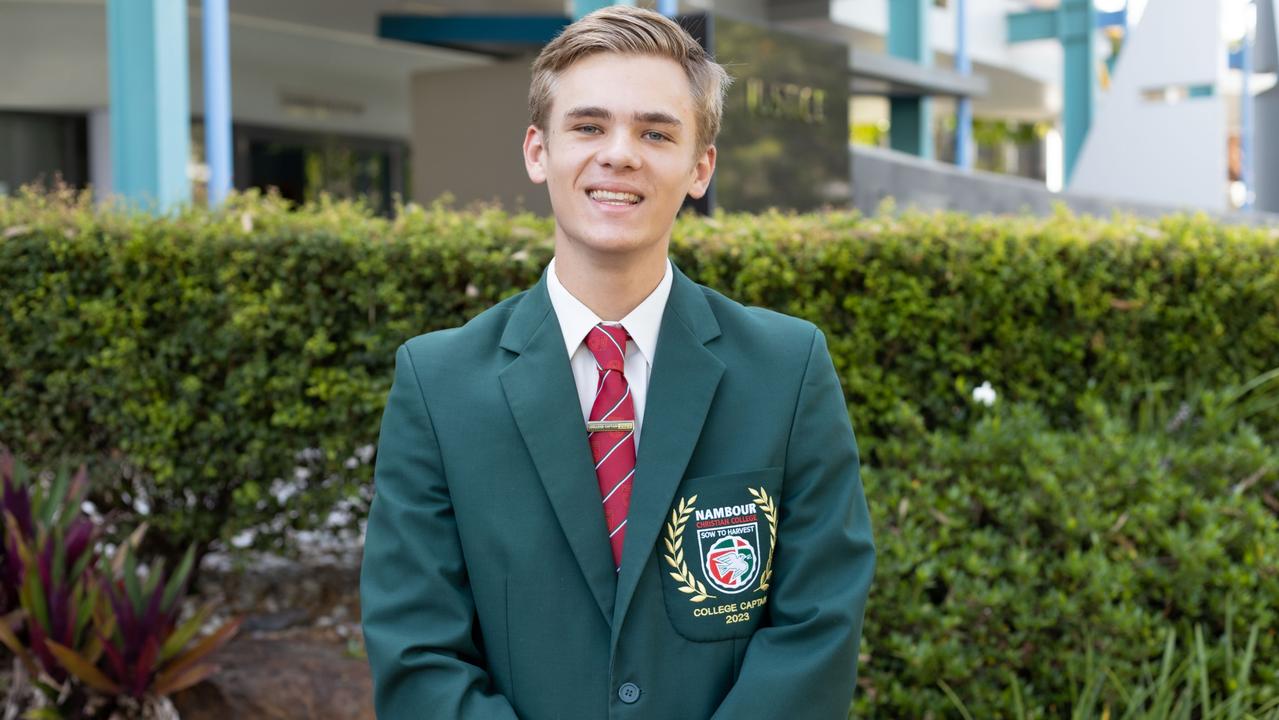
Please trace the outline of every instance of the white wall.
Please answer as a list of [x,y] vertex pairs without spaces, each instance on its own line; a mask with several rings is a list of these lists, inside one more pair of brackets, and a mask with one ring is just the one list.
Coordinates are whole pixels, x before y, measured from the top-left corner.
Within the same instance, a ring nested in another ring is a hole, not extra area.
[[1141,23],[1133,29],[1117,66],[1111,90],[1102,97],[1070,183],[1070,190],[1100,196],[1224,211],[1227,207],[1226,99],[1218,92],[1211,97],[1189,98],[1172,103],[1151,101],[1143,95],[1150,90],[1209,84],[1218,89],[1225,74],[1226,50],[1220,31],[1220,0],[1149,0]]

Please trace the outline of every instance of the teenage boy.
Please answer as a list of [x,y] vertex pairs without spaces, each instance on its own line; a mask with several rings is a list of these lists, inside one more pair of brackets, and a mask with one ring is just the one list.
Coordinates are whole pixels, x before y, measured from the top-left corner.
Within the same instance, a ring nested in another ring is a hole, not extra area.
[[538,284],[457,328],[416,337],[397,350],[395,378],[383,419],[361,582],[362,616],[379,717],[456,719],[841,720],[847,716],[874,553],[850,420],[823,334],[811,323],[736,303],[687,279],[667,258],[672,225],[685,196],[701,197],[710,182],[727,75],[682,28],[657,13],[614,6],[584,17],[547,46],[534,63],[524,157],[530,180],[547,185],[555,217],[555,255]]

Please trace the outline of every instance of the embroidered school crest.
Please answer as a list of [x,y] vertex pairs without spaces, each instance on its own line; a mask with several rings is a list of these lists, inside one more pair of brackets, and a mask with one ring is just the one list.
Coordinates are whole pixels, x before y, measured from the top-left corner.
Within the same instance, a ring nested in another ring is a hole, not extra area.
[[703,548],[703,554],[707,576],[713,585],[728,593],[736,593],[746,589],[758,569],[758,561],[755,548],[745,536],[747,532],[757,537],[758,528],[756,523],[742,524],[734,528],[743,534],[725,536],[716,540],[713,533],[718,531],[699,531],[699,546],[703,546],[703,540],[710,543],[709,548]]
[[[773,546],[776,542],[777,512],[775,503],[762,487],[758,489],[747,487],[751,497],[744,503],[714,507],[698,508],[696,495],[681,500],[673,510],[665,528],[665,559],[677,589],[695,604],[719,597],[715,592],[731,595],[749,591],[767,591],[771,577]],[[697,551],[692,568],[700,568],[700,573],[693,572],[684,556],[684,539],[690,534],[696,537]],[[767,547],[766,557],[761,557],[761,522],[766,523]]]

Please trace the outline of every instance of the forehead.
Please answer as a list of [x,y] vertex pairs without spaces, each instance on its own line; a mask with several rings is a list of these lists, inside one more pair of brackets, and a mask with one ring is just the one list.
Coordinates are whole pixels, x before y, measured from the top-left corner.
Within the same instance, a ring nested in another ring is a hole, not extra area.
[[691,86],[683,69],[677,62],[668,58],[654,56],[612,53],[595,53],[577,61],[560,73],[554,85],[551,113],[557,119],[571,109],[584,106],[603,107],[618,117],[629,116],[634,113],[665,112],[680,118],[687,126],[692,124],[694,112]]

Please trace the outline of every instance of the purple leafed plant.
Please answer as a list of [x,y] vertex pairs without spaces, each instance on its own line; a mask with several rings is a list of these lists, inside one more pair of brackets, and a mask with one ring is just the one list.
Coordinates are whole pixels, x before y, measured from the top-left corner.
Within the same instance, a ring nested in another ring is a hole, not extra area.
[[[24,469],[6,452],[0,456],[0,513],[4,520],[2,567],[6,605],[0,615],[0,641],[14,651],[39,689],[52,700],[73,710],[83,709],[95,690],[106,714],[125,696],[141,699],[166,695],[195,684],[217,671],[203,660],[235,635],[240,620],[228,621],[207,637],[195,637],[214,611],[207,605],[179,625],[182,600],[194,561],[194,547],[188,551],[175,571],[167,574],[161,560],[146,572],[133,555],[145,526],[119,547],[113,558],[99,558],[94,548],[96,526],[80,509],[88,484],[83,467],[72,480],[64,470],[55,477],[45,493],[39,483],[29,482]],[[71,687],[70,695],[59,689]]]
[[60,567],[72,567],[88,548],[93,535],[93,524],[78,510],[87,488],[87,475],[82,467],[70,481],[65,470],[58,474],[47,493],[29,480],[26,468],[16,461],[7,449],[0,448],[0,549],[0,618],[5,618],[7,628],[16,625],[14,612],[19,608],[25,581],[24,547],[39,546],[42,551],[25,553],[34,557],[40,557],[44,567],[40,573],[47,584],[52,578],[50,574],[57,564],[53,555],[58,550],[47,541],[59,534],[67,540],[61,551],[72,555],[62,557]]
[[22,565],[18,556],[17,539],[30,537],[34,534],[30,495],[25,484],[19,484],[15,477],[15,460],[7,449],[0,452],[0,516],[3,520],[3,534],[0,539],[0,616],[6,616],[18,607],[18,591],[22,577]]
[[29,647],[49,676],[59,683],[67,678],[65,670],[48,649],[51,641],[69,647],[79,647],[89,639],[90,620],[96,599],[90,566],[94,556],[90,544],[94,534],[94,527],[88,518],[77,518],[65,529],[57,527],[31,544],[20,546],[20,555],[32,558],[36,573],[26,573],[20,591],[21,604],[28,612],[27,630]]
[[122,567],[122,576],[113,578],[105,574],[100,586],[103,599],[102,612],[95,622],[100,632],[98,638],[102,651],[102,661],[56,644],[50,645],[54,655],[70,672],[86,684],[103,693],[141,698],[147,695],[167,695],[195,684],[216,672],[216,667],[201,661],[232,638],[239,626],[239,620],[228,621],[211,634],[192,644],[201,627],[209,618],[212,608],[206,605],[183,624],[178,624],[182,597],[193,565],[194,549],[189,549],[174,574],[165,574],[162,560],[148,573],[141,572],[127,544],[116,564]]
[[93,543],[96,527],[78,510],[88,484],[83,467],[71,481],[65,469],[56,476],[47,494],[27,478],[27,473],[6,451],[0,458],[3,489],[0,500],[4,521],[4,550],[5,616],[0,628],[0,640],[13,649],[34,677],[38,668],[58,683],[66,679],[66,672],[49,651],[48,641],[79,648],[88,636],[92,606],[96,601],[92,584],[84,582],[94,560]]

